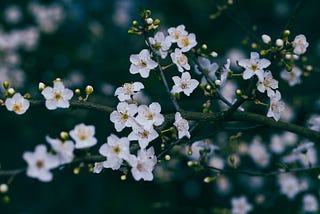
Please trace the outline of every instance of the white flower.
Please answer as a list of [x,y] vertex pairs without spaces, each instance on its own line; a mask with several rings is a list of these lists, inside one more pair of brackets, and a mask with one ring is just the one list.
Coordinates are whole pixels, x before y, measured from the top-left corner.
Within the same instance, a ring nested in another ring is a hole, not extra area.
[[316,131],[320,131],[320,116],[318,115],[312,115],[310,119],[308,121],[308,125],[310,128],[311,129]]
[[60,81],[54,81],[53,86],[53,88],[48,86],[40,93],[45,97],[46,101],[45,104],[47,109],[52,110],[56,109],[57,108],[69,108],[70,104],[69,105],[69,101],[73,96],[73,91],[64,87],[63,83]]
[[189,72],[183,72],[181,76],[181,78],[177,76],[172,77],[173,80],[175,85],[173,87],[171,91],[171,93],[178,93],[183,92],[185,95],[190,96],[190,95],[199,84],[199,83],[197,80],[193,79],[192,80]]
[[184,25],[180,25],[176,27],[177,28],[172,27],[168,29],[169,36],[167,37],[169,37],[171,42],[173,43],[178,41],[180,37],[185,36],[189,33],[185,30],[185,26]]
[[250,59],[245,59],[239,60],[238,64],[242,67],[246,69],[245,70],[243,73],[243,79],[249,79],[253,76],[256,75],[260,81],[263,81],[263,77],[264,71],[263,69],[268,67],[271,63],[268,59],[263,59],[265,58],[259,59],[259,54],[256,52],[251,52],[251,54]]
[[297,35],[292,43],[293,48],[294,48],[293,52],[298,55],[300,55],[305,53],[307,48],[309,45],[310,44],[306,41],[306,37],[304,35],[300,34],[301,35]]
[[244,196],[243,196],[236,198],[237,197],[233,197],[231,200],[232,210],[232,214],[245,214],[249,212],[253,209],[251,204],[248,203],[246,197]]
[[151,129],[153,125],[158,126],[162,124],[164,120],[164,118],[162,114],[160,113],[161,111],[161,107],[159,103],[155,102],[153,102],[153,103],[149,105],[149,107],[145,105],[140,105],[138,108],[138,114],[136,118],[136,121],[146,129]]
[[180,36],[178,40],[177,39],[177,44],[180,49],[181,47],[181,51],[184,52],[188,52],[189,50],[197,45],[196,38],[195,34],[191,33],[192,34]]
[[302,73],[301,69],[297,67],[293,67],[291,71],[290,72],[286,70],[283,70],[280,74],[281,78],[288,82],[288,84],[291,86],[295,86],[293,85],[299,84],[301,83],[301,79],[300,78],[302,74]]
[[140,82],[135,82],[131,83],[125,83],[122,87],[118,87],[113,95],[118,96],[118,99],[121,101],[131,100],[134,95],[142,89],[144,88],[144,85]]
[[175,115],[175,121],[173,125],[177,128],[178,132],[178,138],[180,139],[185,136],[188,138],[190,138],[189,127],[188,121],[182,118],[180,113],[178,111]]
[[131,127],[132,125],[135,121],[134,116],[137,112],[137,106],[134,104],[129,104],[125,102],[120,102],[117,106],[117,110],[112,112],[110,115],[110,120],[114,123],[116,131],[118,132],[122,131],[125,127]]
[[184,55],[180,49],[176,48],[174,52],[170,54],[171,58],[173,63],[177,65],[178,69],[179,72],[183,72],[185,68],[185,70],[190,70],[190,65],[188,63],[188,58]]
[[[196,64],[195,68],[195,72],[199,74],[203,74],[204,73],[213,81],[217,79],[216,74],[216,72],[219,67],[217,63],[211,63],[209,59],[203,57],[199,57],[198,60],[201,70],[201,72]],[[203,85],[207,84],[207,81],[204,75],[201,81]]]
[[153,180],[153,176],[152,172],[156,163],[157,163],[157,159],[155,155],[154,154],[154,148],[150,147],[148,150],[142,149],[138,151],[137,156],[131,155],[130,156],[128,160],[128,162],[131,166],[132,167],[131,172],[135,180],[139,180],[142,179],[146,181],[150,181]]
[[50,144],[53,149],[57,154],[60,161],[60,164],[70,163],[73,160],[74,156],[73,152],[75,147],[73,142],[69,140],[65,141],[61,141],[60,139],[53,139],[48,136],[46,136],[46,141]]
[[271,37],[269,35],[263,34],[261,37],[263,42],[266,44],[269,44],[271,41]]
[[270,159],[270,155],[266,147],[261,141],[262,141],[261,138],[257,137],[256,136],[253,140],[253,141],[249,146],[249,150],[248,152],[250,156],[254,161],[256,164],[262,167],[266,167],[269,165]]
[[293,148],[293,153],[297,154],[302,153],[307,153],[308,149],[309,149],[314,146],[314,143],[312,142],[308,142],[304,143],[300,145],[294,149]]
[[75,126],[74,129],[69,132],[70,136],[75,140],[75,148],[78,149],[88,148],[93,146],[97,143],[97,139],[94,137],[95,131],[95,127],[92,125],[88,125],[88,126],[82,123]]
[[290,174],[283,174],[278,177],[278,182],[280,186],[280,192],[285,195],[290,199],[294,199],[296,195],[300,192],[299,183],[298,179],[294,176]]
[[281,97],[281,95],[279,91],[276,91],[276,93],[270,97],[270,106],[267,115],[267,117],[273,117],[277,122],[280,118],[281,114],[284,110],[285,109],[285,105],[284,102],[280,101]]
[[144,129],[144,128],[138,125],[135,125],[131,128],[133,128],[133,130],[128,136],[128,137],[130,141],[137,140],[141,149],[145,149],[148,146],[149,142],[150,142],[157,138],[159,135],[152,127],[148,129]]
[[[197,141],[193,143],[192,143],[191,147],[189,146],[187,146],[187,153],[189,157],[195,160],[201,160],[199,159],[203,157],[203,155],[210,156],[215,150],[219,150],[219,147],[214,145],[208,140],[199,140],[201,141]],[[190,154],[190,148],[192,152],[191,156]]]
[[5,105],[8,111],[14,111],[15,113],[20,115],[21,114],[25,113],[28,109],[30,105],[30,102],[26,99],[19,93],[17,93],[11,98],[7,98],[5,101]]
[[231,63],[230,58],[229,60],[228,58],[226,63],[222,68],[222,70],[220,74],[220,86],[223,87],[225,85],[229,72],[231,72],[230,65],[230,61]]
[[144,49],[138,54],[132,54],[130,57],[130,62],[132,63],[129,70],[131,74],[133,74],[140,73],[141,77],[145,78],[149,77],[150,70],[151,70],[157,67],[158,66],[157,62],[153,61],[149,52],[149,50],[145,49]]
[[27,176],[34,178],[38,178],[40,181],[47,182],[51,181],[53,176],[50,170],[59,166],[59,159],[55,156],[47,153],[47,149],[46,149],[45,145],[38,145],[33,153],[31,152],[24,152],[23,157],[24,160],[28,163],[27,172],[26,171]]
[[171,46],[171,42],[169,37],[165,37],[163,33],[161,32],[157,32],[154,37],[155,38],[149,37],[149,41],[150,43],[156,51],[157,54],[161,56],[162,59],[166,58],[168,51]]
[[103,162],[96,162],[94,165],[94,167],[93,172],[99,174],[102,170],[104,167],[103,166]]
[[307,194],[303,196],[303,211],[307,213],[308,212],[314,212],[318,211],[319,207],[318,200],[315,196],[310,194]]
[[120,138],[113,134],[111,134],[107,139],[107,143],[105,143],[100,147],[99,152],[99,153],[107,158],[107,160],[103,162],[103,167],[107,168],[111,168],[114,170],[119,169],[122,164],[123,160],[124,160],[128,159],[130,152],[129,148],[129,144],[130,142],[128,138],[124,137]]
[[276,93],[272,90],[278,88],[278,81],[273,78],[271,71],[266,71],[263,75],[263,80],[257,82],[257,89],[262,93],[264,93],[266,90],[267,92],[268,97],[270,97]]

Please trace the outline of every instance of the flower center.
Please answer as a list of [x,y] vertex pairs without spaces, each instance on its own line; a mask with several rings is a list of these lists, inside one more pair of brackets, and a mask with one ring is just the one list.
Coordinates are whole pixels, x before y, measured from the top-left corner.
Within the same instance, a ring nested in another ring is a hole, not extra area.
[[189,45],[189,41],[188,37],[184,37],[181,41],[183,46],[188,46]]
[[144,131],[140,133],[141,137],[141,138],[145,139],[148,138],[148,134],[150,134],[146,131]]
[[124,113],[125,114],[121,114],[121,120],[126,121],[128,120],[129,116],[128,114]]
[[251,70],[255,71],[258,70],[258,65],[256,64],[252,64],[251,66]]
[[58,100],[62,99],[62,97],[61,93],[55,93],[54,95],[54,99],[58,101]]
[[183,65],[183,64],[187,64],[188,60],[186,56],[185,55],[181,55],[178,59],[178,61],[177,59],[178,64]]
[[23,107],[22,108],[22,103],[15,103],[13,106],[13,111],[18,112],[22,111]]
[[36,167],[40,169],[44,167],[44,163],[43,160],[37,160],[36,165]]
[[117,154],[119,154],[121,150],[119,147],[120,146],[117,146],[113,148],[113,151]]
[[147,115],[147,119],[149,120],[153,120],[154,118],[154,114],[150,113]]

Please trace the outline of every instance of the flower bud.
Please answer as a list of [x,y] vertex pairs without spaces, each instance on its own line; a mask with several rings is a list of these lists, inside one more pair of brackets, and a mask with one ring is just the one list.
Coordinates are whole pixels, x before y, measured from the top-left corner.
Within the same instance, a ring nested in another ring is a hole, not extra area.
[[151,18],[147,18],[146,21],[147,24],[149,25],[153,24],[153,19]]
[[31,97],[30,93],[26,93],[26,95],[25,93],[23,97],[26,99],[30,99]]
[[160,19],[155,19],[153,23],[155,25],[159,25],[160,23]]
[[207,45],[206,44],[202,44],[201,48],[204,50],[207,50]]
[[53,81],[56,82],[61,82],[62,81],[61,78],[57,78]]
[[80,96],[81,94],[81,90],[79,89],[75,89],[75,94],[76,96]]
[[85,89],[86,94],[88,95],[92,94],[94,90],[92,86],[91,85],[87,85]]
[[277,39],[276,42],[276,46],[281,47],[282,47],[284,43],[282,39]]
[[65,141],[66,140],[69,138],[69,134],[67,132],[63,131],[61,132],[60,133],[60,138]]
[[133,26],[138,26],[139,24],[137,20],[134,20],[132,23]]
[[270,44],[271,40],[271,37],[269,35],[263,34],[262,37],[263,42],[266,44]]
[[220,86],[221,85],[221,81],[219,80],[215,80],[215,82],[214,82],[216,86]]
[[285,30],[283,33],[284,37],[288,37],[290,34],[290,30]]
[[7,184],[4,183],[0,185],[0,193],[4,193],[8,192],[8,188],[9,189]]
[[15,92],[14,88],[9,88],[7,91],[7,92],[9,96],[13,96],[15,93]]
[[44,83],[40,82],[38,86],[39,90],[42,91],[45,89],[46,85]]
[[3,83],[3,87],[6,89],[8,89],[10,84],[9,83],[8,81],[4,81]]
[[218,56],[218,53],[214,51],[213,50],[210,54],[211,56],[215,58],[216,57]]

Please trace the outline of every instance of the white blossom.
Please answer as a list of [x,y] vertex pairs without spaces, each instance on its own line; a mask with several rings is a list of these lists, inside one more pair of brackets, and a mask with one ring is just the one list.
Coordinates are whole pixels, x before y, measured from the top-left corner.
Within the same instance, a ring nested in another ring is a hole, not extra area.
[[249,204],[245,196],[241,196],[239,197],[233,197],[231,200],[232,210],[232,214],[246,214],[252,210],[253,208],[251,204]]
[[100,147],[99,152],[99,153],[107,158],[107,160],[103,162],[103,167],[107,168],[111,168],[114,170],[119,169],[123,162],[123,160],[127,160],[129,156],[130,152],[129,147],[130,140],[126,137],[124,137],[120,138],[113,134],[111,134],[107,139],[107,143],[105,143]]
[[138,108],[138,114],[136,118],[136,121],[146,129],[150,129],[154,126],[152,125],[158,126],[162,124],[164,120],[164,116],[160,113],[161,111],[161,107],[159,103],[155,102],[154,102],[150,104],[149,107],[145,105],[140,105]]
[[176,112],[175,117],[175,121],[173,125],[177,128],[178,132],[178,138],[180,139],[185,136],[188,138],[190,138],[189,127],[188,121],[182,118],[180,113],[178,112]]
[[181,51],[184,52],[188,52],[189,50],[197,45],[196,38],[195,34],[191,33],[191,34],[180,36],[178,40],[177,39],[177,44],[180,49],[181,47]]
[[280,186],[280,192],[285,195],[290,199],[293,200],[298,193],[300,192],[299,183],[298,179],[294,176],[290,174],[283,174],[278,177],[278,182]]
[[7,98],[5,101],[5,105],[8,111],[14,111],[15,113],[20,115],[25,113],[28,109],[30,105],[30,102],[26,99],[19,93],[17,93],[11,98]]
[[46,141],[50,144],[53,149],[57,154],[60,161],[60,164],[70,163],[73,160],[74,156],[73,152],[75,146],[73,142],[69,140],[63,141],[59,139],[55,139],[51,138],[48,136],[46,136]]
[[249,148],[248,152],[250,156],[254,161],[256,164],[262,167],[266,167],[269,165],[270,161],[270,155],[266,147],[262,142],[261,138],[257,137],[255,137],[253,141],[249,146]]
[[142,76],[141,77],[145,78],[149,77],[150,70],[154,69],[155,68],[158,66],[158,63],[151,59],[151,56],[148,49],[144,49],[138,54],[132,54],[130,57],[130,62],[132,63],[129,70],[131,74],[135,74],[138,73]]
[[185,26],[184,25],[180,25],[176,27],[177,28],[172,27],[168,29],[169,36],[167,37],[169,37],[171,42],[174,43],[178,41],[180,37],[185,36],[189,33],[185,30]]
[[279,91],[276,91],[275,94],[270,97],[270,106],[267,115],[267,117],[272,117],[277,121],[279,120],[282,112],[284,111],[285,107],[284,102],[280,101],[281,97],[281,95]]
[[257,88],[261,93],[265,93],[263,92],[267,91],[268,98],[269,97],[273,96],[275,92],[273,91],[278,88],[278,81],[273,78],[271,71],[265,71],[263,75],[263,80],[257,82]]
[[97,143],[97,139],[94,137],[95,133],[95,127],[92,125],[86,125],[82,123],[75,126],[74,129],[69,132],[70,136],[72,137],[75,142],[75,148],[77,149],[81,149],[88,148],[93,146]]
[[269,44],[271,41],[271,37],[269,35],[263,34],[261,37],[263,42],[266,44]]
[[98,174],[102,171],[104,167],[103,166],[103,162],[97,162],[94,164],[93,173],[94,173]]
[[110,119],[114,124],[115,128],[117,131],[118,132],[122,131],[125,127],[131,127],[132,125],[135,121],[134,116],[137,112],[137,106],[134,104],[129,104],[125,102],[120,102],[117,106],[117,110],[113,111],[110,115]]
[[188,63],[188,59],[182,52],[179,48],[176,48],[174,52],[170,54],[171,58],[173,63],[177,65],[178,69],[179,72],[183,72],[185,68],[185,70],[190,70],[190,65]]
[[120,101],[122,101],[131,100],[134,95],[142,89],[144,88],[144,85],[140,82],[134,82],[132,83],[126,83],[122,86],[117,88],[114,94],[116,96],[117,96]]
[[44,182],[48,182],[52,180],[53,176],[50,170],[55,168],[59,166],[59,161],[58,157],[48,153],[46,148],[45,145],[39,145],[35,148],[35,152],[24,152],[23,154],[23,158],[28,164],[27,170],[26,172],[27,176],[34,178],[38,178],[39,180]]
[[316,131],[320,131],[320,116],[318,115],[312,115],[308,121],[308,125],[310,128],[311,129]]
[[169,37],[165,37],[163,33],[161,32],[157,32],[153,38],[151,37],[149,37],[149,41],[150,43],[153,47],[158,55],[160,55],[162,59],[166,58],[166,57],[171,46],[171,42]]
[[293,48],[294,48],[293,52],[298,55],[304,54],[305,53],[307,48],[309,45],[310,44],[306,41],[306,37],[302,34],[298,35],[297,35],[292,43]]
[[280,73],[280,77],[284,80],[288,82],[289,86],[293,86],[301,83],[301,77],[302,73],[301,69],[297,67],[293,67],[291,71],[284,70]]
[[302,200],[303,202],[303,211],[307,213],[312,212],[314,213],[318,211],[319,209],[319,205],[318,200],[314,195],[310,194],[305,194],[307,195],[304,195]]
[[198,80],[192,79],[191,80],[191,76],[189,72],[183,72],[181,76],[181,78],[177,76],[172,77],[173,80],[175,85],[173,87],[171,91],[171,93],[178,93],[183,92],[185,95],[190,96],[190,95],[199,84]]
[[138,151],[137,156],[131,155],[130,156],[128,160],[128,162],[132,168],[131,172],[135,180],[139,180],[142,179],[146,181],[150,181],[153,180],[153,176],[152,172],[156,163],[157,163],[157,159],[155,155],[154,154],[154,148],[150,147],[148,150],[142,149]]
[[56,109],[57,108],[69,108],[70,104],[69,101],[73,96],[73,91],[64,87],[64,84],[60,81],[56,81],[58,80],[54,81],[53,88],[48,86],[40,93],[45,97],[46,100],[45,103],[47,109],[52,110]]
[[216,72],[219,67],[217,63],[211,63],[210,60],[204,57],[199,57],[198,60],[199,66],[200,64],[201,72],[196,64],[195,68],[195,72],[199,74],[204,75],[201,81],[202,84],[207,84],[207,81],[205,75],[206,75],[213,81],[217,79],[216,74]]
[[135,125],[132,127],[133,131],[128,135],[128,138],[130,141],[137,140],[141,149],[145,149],[148,146],[149,142],[150,142],[157,138],[159,135],[154,129],[153,127],[146,129],[139,125]]
[[249,79],[253,76],[256,75],[260,81],[263,81],[263,77],[264,71],[263,69],[267,68],[271,63],[268,59],[263,58],[261,59],[259,58],[259,54],[256,52],[251,52],[251,54],[250,59],[245,59],[239,60],[238,64],[242,67],[246,69],[245,70],[243,73],[243,79]]

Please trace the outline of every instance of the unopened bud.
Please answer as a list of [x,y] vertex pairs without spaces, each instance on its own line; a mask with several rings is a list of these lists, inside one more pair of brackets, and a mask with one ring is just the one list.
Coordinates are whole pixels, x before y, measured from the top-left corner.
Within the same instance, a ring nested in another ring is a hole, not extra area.
[[63,140],[67,140],[69,138],[69,134],[67,132],[63,131],[61,132],[60,133],[60,138]]
[[86,94],[88,95],[92,94],[94,90],[92,86],[91,85],[87,85],[85,89]]
[[256,43],[252,43],[251,46],[251,48],[256,49],[257,48],[257,44]]
[[237,95],[240,96],[242,95],[242,91],[239,89],[237,89],[236,92]]
[[57,82],[61,82],[61,78],[57,78],[53,81]]
[[169,160],[171,159],[170,155],[165,155],[164,159],[168,161]]
[[206,44],[202,44],[201,48],[204,50],[207,50],[207,45]]
[[147,24],[149,25],[153,24],[153,19],[151,18],[147,18],[146,21]]
[[284,37],[288,37],[290,34],[290,30],[285,30],[283,33]]
[[14,88],[9,88],[7,91],[8,95],[11,96],[15,94],[15,92]]
[[215,180],[217,178],[215,177],[205,177],[203,181],[206,183],[209,183]]
[[160,23],[160,19],[155,19],[153,23],[155,25],[159,25]]
[[30,93],[26,93],[26,95],[25,93],[23,97],[26,99],[30,99],[31,97]]
[[77,167],[73,169],[73,173],[77,175],[78,174],[80,173],[80,169],[81,168]]
[[132,23],[133,26],[138,26],[139,24],[137,20],[134,20]]
[[3,87],[6,89],[8,89],[10,85],[8,81],[4,81],[3,83]]
[[80,96],[81,94],[81,90],[79,89],[75,89],[75,94],[76,96]]
[[281,47],[282,47],[284,43],[282,39],[277,39],[276,42],[276,46]]
[[262,37],[262,39],[265,44],[269,44],[271,41],[271,37],[269,35],[263,34]]
[[42,82],[40,82],[38,86],[39,90],[42,91],[45,89],[46,85]]
[[308,65],[304,68],[308,71],[312,71],[313,70],[313,66],[309,65]]
[[123,181],[127,179],[127,177],[124,173],[123,175],[121,175],[120,179]]
[[214,82],[216,86],[220,86],[221,85],[221,81],[219,80],[215,80],[215,82]]
[[210,89],[211,91],[211,85],[207,84],[205,87],[205,89],[209,91]]
[[218,53],[214,51],[213,50],[210,54],[210,56],[214,57],[214,58],[218,56]]
[[4,193],[8,192],[8,188],[9,189],[7,184],[4,183],[0,185],[0,193]]

